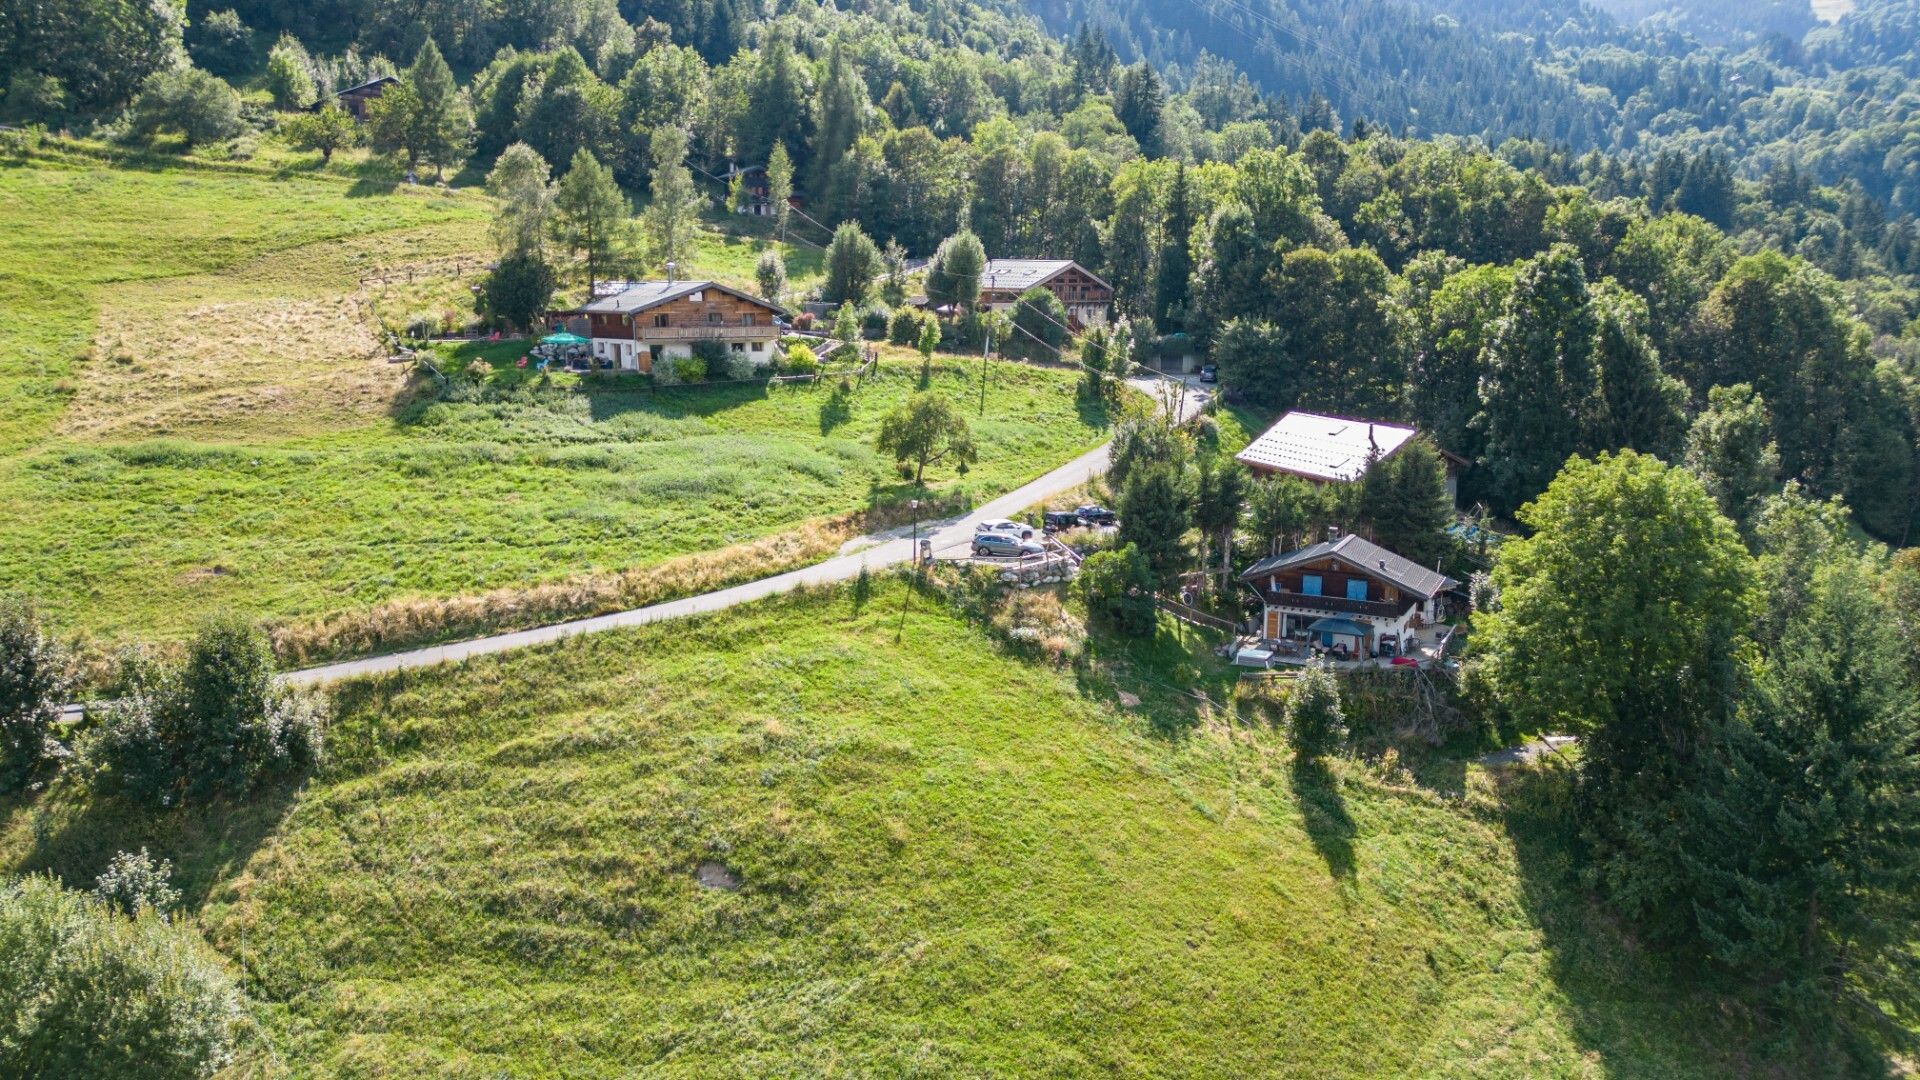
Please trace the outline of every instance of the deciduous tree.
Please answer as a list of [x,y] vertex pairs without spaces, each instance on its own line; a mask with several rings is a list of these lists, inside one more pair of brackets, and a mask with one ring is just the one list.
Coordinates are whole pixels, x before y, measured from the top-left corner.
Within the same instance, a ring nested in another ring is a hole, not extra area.
[[904,472],[911,464],[912,481],[916,487],[923,484],[925,468],[949,460],[964,475],[978,456],[967,422],[942,396],[921,391],[883,418],[876,439],[876,448],[883,453],[891,454]]

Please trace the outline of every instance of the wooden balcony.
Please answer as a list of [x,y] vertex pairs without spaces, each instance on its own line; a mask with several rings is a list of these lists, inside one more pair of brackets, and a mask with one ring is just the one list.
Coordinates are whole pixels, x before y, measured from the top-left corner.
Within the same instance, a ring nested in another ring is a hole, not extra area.
[[642,345],[708,340],[735,341],[768,340],[779,337],[780,329],[770,324],[743,325],[733,324],[698,324],[693,326],[641,327],[636,330],[635,339]]

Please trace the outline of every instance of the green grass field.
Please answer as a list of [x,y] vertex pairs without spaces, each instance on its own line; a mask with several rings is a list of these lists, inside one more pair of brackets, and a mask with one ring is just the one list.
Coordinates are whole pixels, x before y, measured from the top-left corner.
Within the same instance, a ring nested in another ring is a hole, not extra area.
[[[854,586],[343,689],[324,770],[304,787],[245,807],[192,807],[159,823],[128,819],[61,786],[3,818],[0,866],[88,881],[116,848],[145,844],[172,860],[197,921],[244,974],[276,1056],[300,1076],[960,1075],[1683,1077],[1766,1072],[1743,1033],[1707,1002],[1667,990],[1673,979],[1590,909],[1570,872],[1551,774],[1497,784],[1477,766],[1439,755],[1410,770],[1348,760],[1301,771],[1271,731],[1236,724],[1161,685],[1178,668],[1218,699],[1226,677],[1195,642],[1098,642],[1083,673],[1018,658],[933,598],[886,580],[864,599]],[[695,874],[707,862],[737,876],[738,891],[702,887]]]
[[[400,598],[460,595],[649,565],[758,538],[905,495],[891,465],[870,448],[879,417],[914,389],[917,365],[893,365],[849,395],[820,387],[649,390],[634,384],[519,386],[504,372],[481,400],[435,403],[433,383],[387,360],[376,328],[463,297],[488,249],[485,199],[305,171],[159,163],[133,169],[77,160],[0,165],[0,503],[1,589],[31,592],[62,628],[109,640],[177,636],[218,608],[281,621],[317,618]],[[941,469],[928,478],[939,492],[964,496],[1006,490],[1101,442],[1106,418],[1077,404],[1069,374],[996,363],[984,417],[973,421],[982,459],[965,479]],[[762,240],[709,233],[699,248],[719,277],[750,269]],[[977,364],[939,369],[932,388],[976,403]]]

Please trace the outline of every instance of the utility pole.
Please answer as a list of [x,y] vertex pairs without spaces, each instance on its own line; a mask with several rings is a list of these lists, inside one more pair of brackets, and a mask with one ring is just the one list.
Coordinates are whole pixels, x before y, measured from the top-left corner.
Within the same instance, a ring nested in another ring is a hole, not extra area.
[[991,347],[991,331],[989,327],[985,332],[985,338],[982,355],[982,382],[980,408],[980,415],[984,417],[987,393],[988,357]]

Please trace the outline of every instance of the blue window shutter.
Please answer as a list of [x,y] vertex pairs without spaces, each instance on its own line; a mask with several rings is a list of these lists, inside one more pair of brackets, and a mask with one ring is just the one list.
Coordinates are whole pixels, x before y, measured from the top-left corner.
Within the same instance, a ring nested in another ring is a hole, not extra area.
[[1301,592],[1305,595],[1318,596],[1322,594],[1322,580],[1320,575],[1312,574],[1303,575]]
[[1364,601],[1367,597],[1367,581],[1363,578],[1349,578],[1346,584],[1346,595],[1349,600]]

